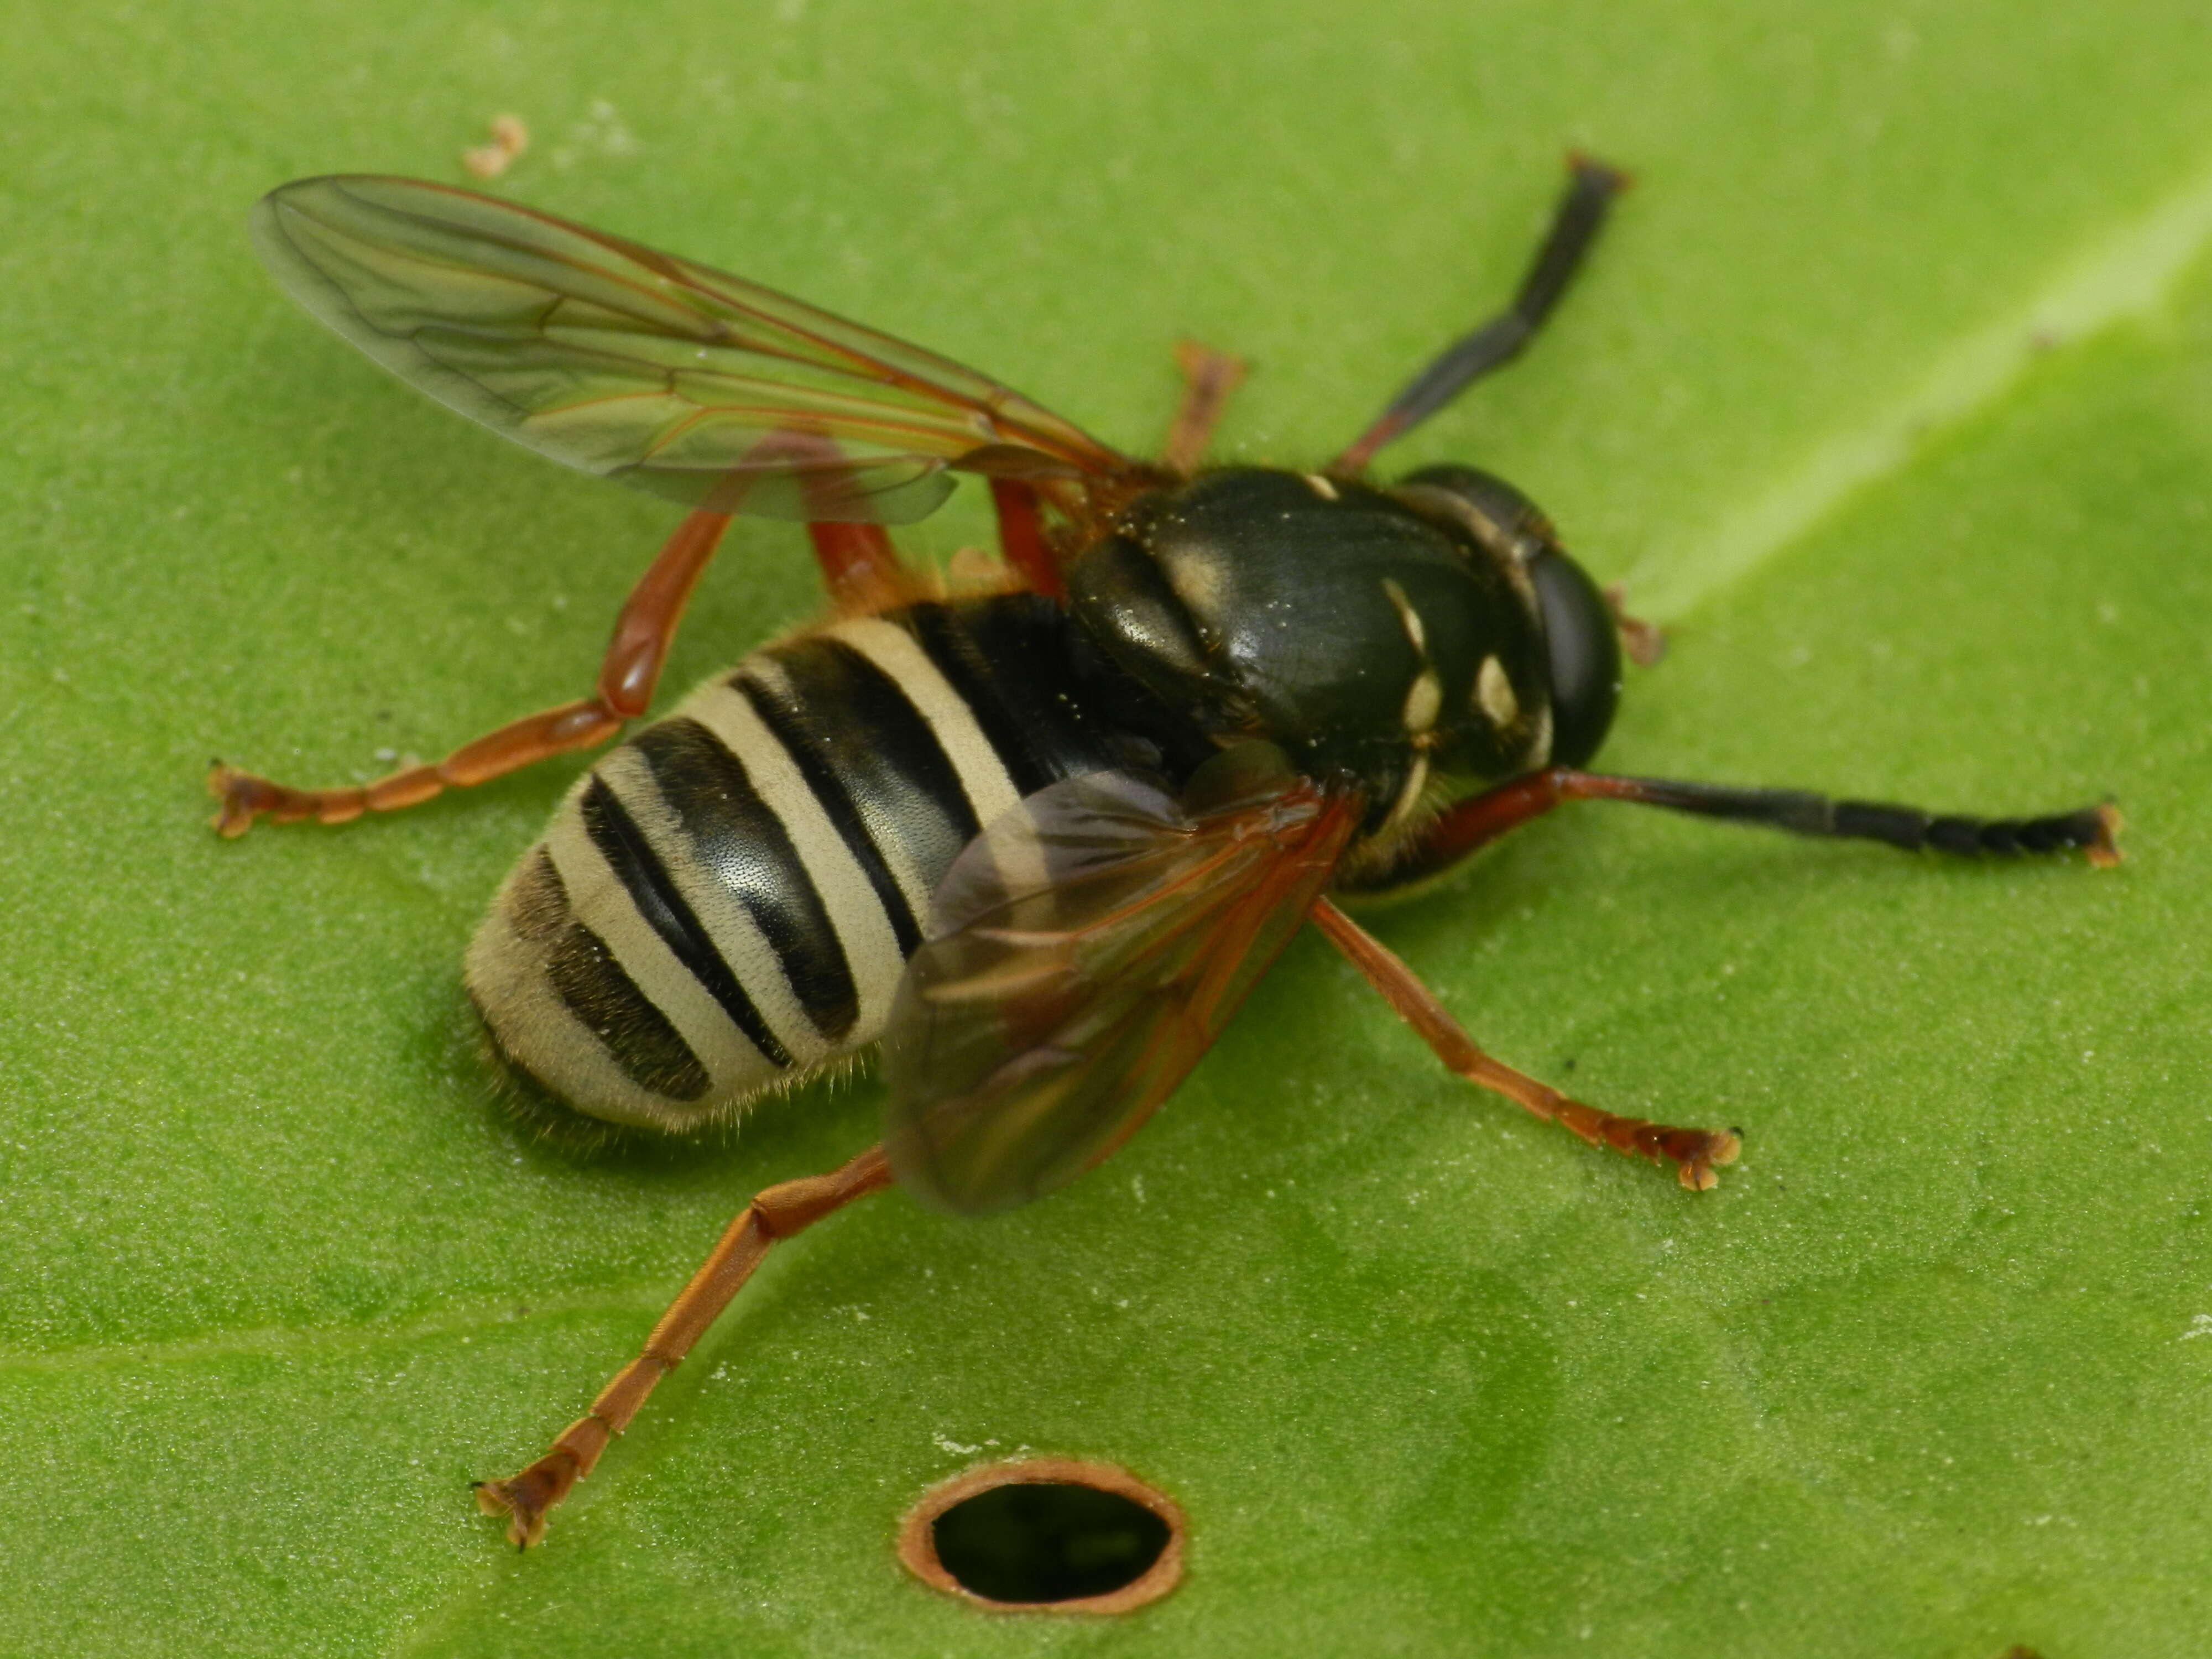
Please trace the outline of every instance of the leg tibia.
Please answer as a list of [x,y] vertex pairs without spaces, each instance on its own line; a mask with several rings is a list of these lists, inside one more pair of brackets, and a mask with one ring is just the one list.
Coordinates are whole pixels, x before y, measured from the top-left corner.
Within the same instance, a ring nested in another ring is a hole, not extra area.
[[1763,825],[1810,837],[1869,840],[1908,851],[1930,850],[1960,856],[2044,854],[2080,850],[2099,866],[2118,864],[2118,813],[2109,803],[2028,819],[1932,814],[1917,807],[1830,798],[1810,791],[1743,788],[1669,781],[1569,774],[1561,795],[1570,799],[1607,799],[1662,806],[1676,811]]
[[727,526],[726,515],[694,511],[681,523],[626,600],[602,662],[593,696],[524,717],[465,744],[438,763],[412,767],[366,786],[316,790],[295,789],[218,763],[209,778],[209,789],[222,803],[213,823],[226,838],[243,835],[260,815],[281,823],[311,818],[327,824],[343,823],[366,812],[399,810],[432,799],[447,788],[472,786],[557,754],[604,742],[647,708],[687,599]]
[[1346,890],[1379,894],[1432,878],[1507,832],[1571,800],[1605,800],[1657,806],[1688,814],[1759,825],[1810,837],[1873,841],[1902,849],[1968,856],[2044,855],[2080,851],[2094,866],[2110,867],[2122,861],[2117,843],[2123,820],[2111,803],[2031,818],[1998,818],[1932,814],[1914,807],[1833,799],[1816,793],[1619,776],[1554,768],[1527,774],[1451,805],[1383,867],[1365,872]]
[[1329,472],[1355,474],[1365,467],[1376,451],[1442,408],[1473,382],[1509,362],[1523,349],[1556,306],[1588,254],[1613,199],[1629,182],[1627,175],[1586,156],[1570,156],[1570,184],[1555,210],[1549,229],[1510,307],[1454,343],[1416,375],[1370,427],[1328,466]]
[[209,792],[221,802],[214,824],[225,837],[245,834],[258,816],[282,823],[311,818],[325,824],[343,823],[367,812],[400,810],[432,799],[447,788],[472,786],[556,753],[598,744],[614,736],[623,722],[595,699],[576,702],[531,715],[464,746],[441,762],[410,768],[365,786],[313,790],[295,789],[218,763],[208,777]]
[[676,1367],[744,1284],[775,1242],[793,1235],[839,1207],[890,1184],[880,1147],[870,1149],[834,1172],[776,1185],[760,1192],[735,1220],[654,1328],[640,1352],[603,1389],[586,1414],[563,1431],[545,1455],[514,1477],[477,1484],[477,1500],[484,1513],[509,1516],[508,1538],[524,1548],[541,1537],[550,1510],[589,1473],[612,1437],[623,1431],[661,1378]]
[[810,523],[808,532],[834,611],[839,617],[873,615],[925,596],[925,584],[902,562],[884,527],[872,523]]
[[1573,1099],[1484,1054],[1401,958],[1324,899],[1315,908],[1312,920],[1425,1042],[1450,1070],[1511,1100],[1540,1118],[1558,1122],[1586,1141],[1675,1167],[1681,1185],[1695,1192],[1717,1185],[1716,1168],[1735,1162],[1741,1146],[1735,1132],[1676,1127],[1605,1113]]
[[1242,359],[1188,339],[1178,343],[1175,357],[1186,382],[1183,395],[1162,453],[1163,465],[1178,475],[1189,476],[1201,466],[1213,432],[1230,396],[1244,378],[1247,370]]

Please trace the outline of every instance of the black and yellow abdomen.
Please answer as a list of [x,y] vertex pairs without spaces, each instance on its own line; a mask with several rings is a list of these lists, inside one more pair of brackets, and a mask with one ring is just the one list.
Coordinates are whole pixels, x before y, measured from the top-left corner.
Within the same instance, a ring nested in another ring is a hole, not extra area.
[[529,1079],[597,1120],[682,1133],[844,1060],[879,1035],[906,959],[921,940],[936,883],[979,830],[1023,797],[1064,777],[1122,763],[1126,750],[1079,709],[1062,610],[1049,599],[1021,594],[910,607],[834,624],[757,652],[594,764],[501,889],[468,955],[467,988],[501,1057]]

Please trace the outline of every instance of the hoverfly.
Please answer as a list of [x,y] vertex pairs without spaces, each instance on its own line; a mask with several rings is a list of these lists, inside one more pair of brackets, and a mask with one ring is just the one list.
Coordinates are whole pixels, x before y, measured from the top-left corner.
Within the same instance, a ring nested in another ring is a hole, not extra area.
[[[1952,817],[1804,793],[1588,773],[1617,707],[1623,623],[1529,500],[1500,478],[1457,465],[1370,482],[1374,454],[1522,349],[1563,295],[1626,179],[1581,158],[1513,303],[1440,354],[1336,459],[1311,472],[1200,464],[1235,360],[1188,349],[1186,398],[1160,462],[1135,460],[982,374],[741,279],[464,189],[386,177],[325,177],[283,185],[258,205],[252,228],[260,254],[295,300],[389,370],[462,413],[556,460],[635,485],[690,509],[622,608],[593,692],[363,787],[301,791],[219,766],[219,828],[397,809],[611,737],[646,712],[684,605],[733,514],[804,521],[828,586],[830,617],[753,653],[590,767],[502,887],[469,953],[465,981],[492,1048],[553,1130],[599,1124],[684,1135],[881,1042],[884,1139],[834,1172],[769,1188],[752,1199],[630,1362],[537,1463],[477,1492],[524,1547],[779,1240],[895,1179],[927,1205],[982,1215],[1048,1194],[1117,1148],[1178,1085],[1301,924],[1314,921],[1453,1070],[1584,1138],[1669,1165],[1695,1190],[1737,1152],[1734,1133],[1673,1127],[1600,1112],[1483,1054],[1409,969],[1331,898],[1407,889],[1565,800],[1607,799],[1948,854],[2081,852],[2112,863],[2118,819],[2108,805],[2019,821]],[[988,482],[1002,549],[996,580],[960,593],[901,562],[884,528],[931,513],[963,472]]]

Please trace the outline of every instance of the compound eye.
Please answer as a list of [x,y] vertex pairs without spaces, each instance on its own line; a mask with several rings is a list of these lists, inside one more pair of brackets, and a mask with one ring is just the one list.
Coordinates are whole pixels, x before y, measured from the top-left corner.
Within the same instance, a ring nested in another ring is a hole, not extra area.
[[1449,494],[1471,509],[1477,522],[1473,526],[1496,552],[1520,555],[1529,542],[1550,542],[1553,533],[1547,520],[1529,498],[1510,483],[1479,469],[1457,464],[1442,464],[1419,469],[1399,481],[1399,486],[1439,490]]
[[1503,478],[1468,465],[1448,464],[1421,468],[1401,479],[1400,487],[1445,492],[1470,510],[1473,529],[1495,553],[1517,560],[1536,590],[1547,645],[1553,720],[1551,763],[1579,767],[1594,757],[1609,730],[1620,692],[1620,650],[1614,617],[1594,580],[1559,549],[1549,522],[1526,495]]
[[1547,544],[1528,560],[1526,568],[1539,596],[1548,653],[1553,721],[1551,764],[1581,767],[1595,756],[1606,736],[1617,708],[1621,685],[1620,649],[1613,616],[1595,583],[1571,557]]

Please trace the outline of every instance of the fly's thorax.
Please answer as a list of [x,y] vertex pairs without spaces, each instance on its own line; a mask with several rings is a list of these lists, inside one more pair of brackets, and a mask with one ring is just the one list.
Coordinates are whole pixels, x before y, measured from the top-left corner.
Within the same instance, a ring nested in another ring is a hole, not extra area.
[[1344,479],[1258,469],[1225,469],[1142,500],[1072,564],[1067,586],[1077,625],[1103,655],[1165,705],[1183,708],[1216,744],[1257,737],[1280,745],[1308,772],[1354,777],[1384,817],[1402,817],[1437,772],[1498,779],[1546,763],[1551,746],[1551,704],[1538,594],[1523,567],[1487,547],[1456,515],[1416,493],[1405,497]]

